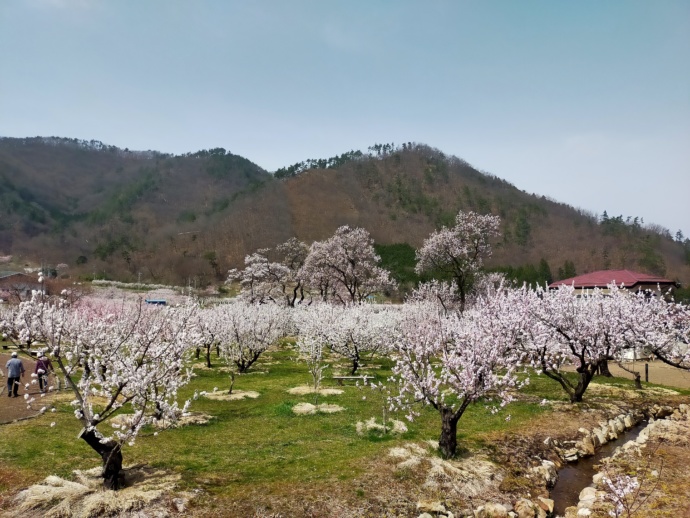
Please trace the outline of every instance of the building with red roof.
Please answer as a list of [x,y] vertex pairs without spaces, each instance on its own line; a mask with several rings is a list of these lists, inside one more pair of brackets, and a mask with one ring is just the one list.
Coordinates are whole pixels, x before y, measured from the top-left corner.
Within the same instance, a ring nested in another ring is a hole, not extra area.
[[660,288],[662,291],[679,286],[676,282],[659,276],[626,270],[601,270],[554,282],[549,285],[549,288],[555,288],[566,285],[568,286],[573,285],[575,289],[584,290],[598,288],[605,289],[610,284],[614,283],[618,286],[623,285],[626,289],[633,290],[656,290]]

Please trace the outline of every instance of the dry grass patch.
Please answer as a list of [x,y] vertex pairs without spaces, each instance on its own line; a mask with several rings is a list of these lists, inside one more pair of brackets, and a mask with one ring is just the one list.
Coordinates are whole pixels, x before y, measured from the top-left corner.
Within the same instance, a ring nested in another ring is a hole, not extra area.
[[395,435],[399,435],[408,431],[407,425],[401,421],[392,419],[388,421],[385,427],[382,423],[378,423],[374,417],[364,422],[360,421],[356,423],[356,429],[358,434],[361,435],[372,432],[383,435],[384,433],[389,433]]
[[504,475],[501,468],[488,460],[484,455],[474,454],[465,458],[454,460],[445,460],[437,456],[438,443],[434,441],[428,441],[422,444],[408,443],[401,447],[390,448],[388,455],[395,461],[397,471],[410,471],[424,478],[423,488],[432,492],[436,491],[445,494],[448,498],[461,499],[468,497],[480,497],[487,501],[501,501],[501,492],[499,487]]
[[[143,467],[138,467],[125,471],[125,487],[118,491],[104,490],[100,467],[84,471],[74,471],[75,481],[66,480],[56,476],[49,476],[42,483],[36,484],[20,492],[14,499],[14,509],[2,515],[8,517],[42,516],[48,518],[86,518],[108,516],[120,516],[146,509],[146,516],[170,516],[170,498],[181,476]],[[184,494],[180,500],[187,501],[191,495]]]
[[[216,417],[199,412],[189,412],[182,415],[176,422],[172,422],[165,419],[154,421],[152,425],[158,429],[165,429],[193,425],[198,425],[205,424]],[[133,414],[122,413],[115,416],[110,420],[110,424],[115,428],[120,427],[127,427],[131,425]]]
[[230,395],[225,391],[221,391],[207,392],[202,394],[203,397],[214,400],[221,401],[230,401],[246,399],[255,399],[259,397],[261,393],[254,391],[234,390]]
[[[299,386],[288,389],[287,392],[292,395],[304,395],[313,394],[317,393],[317,390],[310,386]],[[340,389],[330,388],[318,388],[318,394],[326,396],[329,395],[338,395],[343,394],[344,391]]]
[[342,407],[337,405],[329,404],[324,404],[314,405],[310,403],[299,403],[292,408],[293,412],[298,415],[309,415],[318,413],[334,413],[346,410]]

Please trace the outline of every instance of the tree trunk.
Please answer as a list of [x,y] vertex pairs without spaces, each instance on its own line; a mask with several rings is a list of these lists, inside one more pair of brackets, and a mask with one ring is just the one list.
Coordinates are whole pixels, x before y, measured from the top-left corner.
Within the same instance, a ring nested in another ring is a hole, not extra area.
[[455,455],[457,448],[457,423],[459,419],[451,409],[447,408],[441,409],[442,427],[439,443],[439,448],[443,457],[447,459],[452,457]]
[[211,361],[211,345],[208,345],[206,349],[206,360],[207,368],[212,368]]
[[359,363],[358,358],[353,358],[352,363],[352,367],[351,374],[349,375],[353,376],[355,375],[357,370],[359,366]]
[[114,441],[110,441],[105,444],[101,444],[102,435],[94,429],[88,431],[84,430],[78,437],[84,440],[87,444],[101,456],[103,464],[103,468],[104,488],[112,490],[119,490],[122,486],[122,479],[120,474],[122,467],[122,455],[120,445]]
[[233,371],[230,372],[230,377],[231,381],[230,386],[228,393],[228,395],[231,395],[232,393],[235,381],[235,375]]
[[195,351],[195,358],[198,360],[200,357],[200,349],[198,346]]
[[617,362],[617,365],[623,370],[631,374],[632,374],[636,390],[642,390],[643,388],[641,382],[641,376],[640,372],[634,370],[634,363],[633,367],[629,368],[620,362]]
[[579,375],[578,383],[570,395],[570,403],[577,403],[582,402],[584,394],[596,371],[597,367],[590,369],[586,367],[581,371],[578,368],[578,377]]
[[599,365],[599,374],[605,377],[613,377],[609,369],[608,362],[607,360],[603,360]]
[[635,388],[638,390],[642,390],[643,388],[641,382],[641,377],[640,373],[635,372],[634,375]]

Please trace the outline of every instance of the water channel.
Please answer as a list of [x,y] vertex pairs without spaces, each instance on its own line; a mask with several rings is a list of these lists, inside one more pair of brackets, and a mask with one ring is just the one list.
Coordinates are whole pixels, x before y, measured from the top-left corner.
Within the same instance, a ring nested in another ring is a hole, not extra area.
[[615,449],[631,440],[635,440],[648,423],[646,421],[642,421],[620,435],[618,439],[609,442],[599,448],[594,456],[582,458],[563,466],[558,472],[558,480],[550,493],[550,499],[554,500],[554,516],[564,516],[566,507],[578,505],[579,495],[583,488],[592,485],[592,478],[597,471],[594,466],[603,459],[612,455]]

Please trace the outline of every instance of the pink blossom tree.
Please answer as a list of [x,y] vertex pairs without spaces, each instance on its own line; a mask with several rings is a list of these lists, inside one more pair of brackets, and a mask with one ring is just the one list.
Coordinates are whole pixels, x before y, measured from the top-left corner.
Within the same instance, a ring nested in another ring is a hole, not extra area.
[[495,295],[478,299],[476,304],[461,315],[457,313],[443,315],[432,305],[406,304],[399,333],[393,344],[396,362],[393,372],[399,380],[399,394],[391,399],[393,409],[409,409],[408,420],[417,415],[413,403],[429,404],[441,414],[440,450],[445,459],[455,455],[457,446],[457,423],[470,404],[496,397],[502,407],[512,399],[509,390],[518,385],[516,374],[518,355],[516,345],[524,336],[526,323],[524,312],[515,306],[515,296],[511,290],[499,290]]
[[[623,333],[626,324],[620,317],[618,310],[625,301],[625,295],[613,284],[606,291],[597,288],[580,293],[571,286],[562,286],[554,290],[522,290],[522,303],[529,307],[530,337],[521,343],[533,366],[546,376],[558,382],[568,395],[572,403],[581,402],[588,386],[602,363],[617,357],[624,344]],[[562,368],[571,364],[575,366],[577,378],[574,383]]]
[[[228,282],[239,281],[241,286],[241,296],[251,303],[275,302],[292,307],[305,299],[305,283],[298,273],[304,262],[308,253],[308,246],[294,237],[277,246],[273,252],[269,249],[261,249],[245,257],[245,268],[241,270],[233,269],[228,272]],[[277,256],[277,260],[272,261],[268,258],[272,255]]]
[[492,215],[481,215],[471,211],[467,212],[460,211],[456,217],[456,225],[450,228],[444,227],[434,232],[424,241],[423,245],[417,252],[417,265],[415,271],[419,274],[426,272],[439,274],[450,278],[455,286],[460,301],[459,306],[460,312],[464,311],[467,297],[476,277],[483,265],[483,260],[491,255],[490,238],[499,235],[500,217]]
[[375,252],[372,239],[366,229],[342,226],[327,240],[313,243],[300,271],[298,278],[318,290],[323,301],[334,300],[343,304],[358,304],[363,302],[370,294],[394,290],[396,286],[388,271],[378,266],[380,258]]

